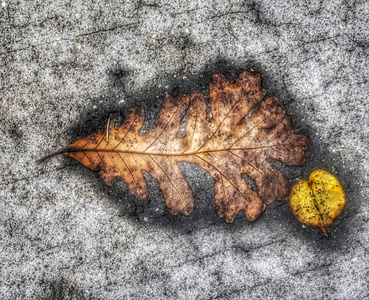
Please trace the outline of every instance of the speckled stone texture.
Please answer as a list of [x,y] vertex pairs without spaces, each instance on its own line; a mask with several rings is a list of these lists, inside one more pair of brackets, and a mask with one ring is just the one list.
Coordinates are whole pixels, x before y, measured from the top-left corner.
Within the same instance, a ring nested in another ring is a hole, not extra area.
[[[0,299],[369,299],[369,189],[368,44],[369,1],[312,0],[296,1],[223,1],[219,0],[183,1],[12,1],[2,0],[0,16]],[[98,175],[62,154],[37,167],[33,160],[63,147],[105,125],[110,114],[123,121],[132,107],[140,105],[148,112],[143,133],[155,126],[163,94],[206,92],[211,73],[222,72],[232,81],[241,69],[253,69],[263,74],[263,86],[283,102],[296,121],[296,130],[311,138],[305,164],[297,167],[286,166],[277,161],[271,161],[293,182],[298,178],[306,178],[314,168],[322,168],[336,175],[341,181],[347,194],[347,206],[332,228],[329,240],[316,229],[303,227],[291,216],[287,202],[275,202],[252,224],[240,215],[233,224],[226,224],[215,214],[213,181],[208,173],[196,165],[182,163],[181,167],[195,196],[197,211],[190,217],[168,215],[157,182],[148,176],[149,197],[142,201],[135,200],[125,184],[119,181],[112,187],[105,186]]]

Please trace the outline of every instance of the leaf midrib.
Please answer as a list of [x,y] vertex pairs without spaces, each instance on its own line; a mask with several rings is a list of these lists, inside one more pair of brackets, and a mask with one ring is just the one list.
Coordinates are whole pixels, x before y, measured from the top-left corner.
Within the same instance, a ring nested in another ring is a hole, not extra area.
[[111,149],[87,149],[81,148],[69,149],[65,149],[61,152],[65,153],[76,152],[105,152],[110,153],[133,154],[147,155],[160,156],[190,156],[207,153],[228,152],[232,151],[243,150],[254,150],[271,148],[279,146],[284,146],[290,144],[276,144],[278,145],[264,146],[254,147],[232,148],[220,149],[200,151],[195,151],[186,153],[182,152],[176,153],[151,152],[139,151],[130,151]]

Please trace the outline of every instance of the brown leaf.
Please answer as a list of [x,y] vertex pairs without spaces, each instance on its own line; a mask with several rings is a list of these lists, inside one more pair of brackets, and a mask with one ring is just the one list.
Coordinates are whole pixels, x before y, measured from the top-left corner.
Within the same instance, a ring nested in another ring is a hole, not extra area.
[[[268,163],[267,158],[274,158],[292,166],[304,163],[304,152],[308,144],[308,139],[303,135],[293,133],[294,127],[293,119],[285,114],[284,107],[273,95],[265,98],[266,92],[261,86],[261,77],[259,73],[242,71],[235,82],[231,83],[221,74],[213,74],[209,87],[211,110],[210,121],[206,116],[206,104],[204,96],[197,92],[190,97],[186,95],[172,96],[166,95],[160,112],[159,121],[156,127],[146,134],[140,135],[140,130],[144,122],[144,112],[142,108],[137,108],[131,112],[122,126],[116,130],[113,119],[105,129],[92,134],[68,146],[59,152],[74,158],[93,170],[98,171],[106,184],[111,185],[115,177],[120,177],[125,181],[136,198],[141,199],[147,197],[147,185],[142,173],[143,169],[157,179],[164,196],[166,205],[172,214],[190,215],[194,209],[194,200],[189,186],[177,164],[181,161],[196,163],[209,172],[214,179],[215,185],[215,201],[218,213],[227,222],[232,222],[239,211],[243,211],[249,221],[253,221],[259,216],[268,204],[277,199],[286,200],[289,192],[289,182],[282,174]],[[188,110],[189,114],[185,135],[179,139],[176,135],[180,127],[180,122]],[[257,191],[253,190],[242,177],[243,172],[256,182]],[[251,115],[247,116],[251,108],[258,107]]]

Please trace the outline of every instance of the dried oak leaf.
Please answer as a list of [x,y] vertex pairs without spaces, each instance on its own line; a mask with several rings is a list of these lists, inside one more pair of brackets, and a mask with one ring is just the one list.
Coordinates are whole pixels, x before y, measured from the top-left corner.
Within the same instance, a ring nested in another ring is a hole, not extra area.
[[[142,173],[143,169],[157,179],[164,196],[166,205],[172,214],[190,215],[194,209],[194,199],[190,188],[177,164],[181,161],[196,163],[210,173],[215,183],[215,201],[218,214],[228,222],[232,222],[239,211],[243,211],[249,221],[253,221],[260,215],[268,204],[277,199],[286,200],[289,193],[289,182],[281,173],[270,165],[267,159],[272,158],[291,165],[298,165],[304,163],[304,153],[309,141],[304,135],[294,133],[294,123],[292,117],[286,115],[283,106],[276,97],[270,96],[265,98],[266,92],[261,86],[261,75],[255,72],[242,71],[232,84],[221,74],[213,74],[209,86],[211,110],[211,118],[207,119],[207,106],[203,94],[195,93],[190,98],[184,94],[174,97],[167,94],[164,99],[156,127],[144,135],[139,134],[144,122],[144,112],[142,108],[137,108],[131,112],[122,126],[116,130],[113,121],[104,129],[79,140],[59,152],[75,159],[94,171],[98,171],[106,184],[111,185],[115,177],[119,177],[125,181],[136,198],[141,199],[147,197],[147,185]],[[181,120],[188,111],[188,119],[184,137],[177,137]],[[246,173],[255,183],[257,191],[253,190],[241,175]],[[248,115],[255,106],[256,110]]]
[[330,231],[330,226],[343,210],[346,203],[346,198],[345,193],[339,181],[331,174],[323,170],[317,169],[310,174],[309,181],[301,180],[292,187],[289,202],[291,211],[295,218],[302,224],[319,228],[327,238]]

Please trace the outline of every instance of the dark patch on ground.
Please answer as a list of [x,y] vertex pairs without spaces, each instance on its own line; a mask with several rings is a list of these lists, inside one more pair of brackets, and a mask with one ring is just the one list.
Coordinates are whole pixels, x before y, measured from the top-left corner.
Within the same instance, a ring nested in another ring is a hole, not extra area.
[[63,278],[56,280],[43,280],[40,284],[43,288],[44,296],[43,294],[42,299],[47,300],[61,300],[65,299],[76,300],[85,300],[92,299],[91,296],[86,296],[82,290],[78,286],[75,282],[69,281]]
[[[318,240],[322,247],[341,247],[349,237],[350,229],[347,220],[360,209],[360,203],[352,203],[352,199],[357,199],[356,194],[357,186],[354,173],[342,167],[342,158],[338,155],[326,151],[327,145],[314,134],[307,125],[299,121],[305,115],[314,115],[311,107],[304,111],[296,104],[299,99],[292,99],[284,90],[283,86],[278,86],[258,62],[250,61],[236,65],[224,60],[219,59],[213,63],[209,64],[198,74],[191,74],[187,73],[179,74],[174,78],[170,76],[158,80],[166,83],[168,93],[175,96],[184,93],[190,95],[195,92],[201,92],[208,98],[208,84],[212,75],[216,73],[223,73],[230,81],[234,81],[241,70],[255,70],[263,75],[263,87],[271,94],[275,95],[285,106],[287,113],[293,116],[296,121],[296,132],[306,135],[310,140],[310,144],[305,156],[307,161],[301,166],[288,166],[278,161],[270,160],[271,164],[281,171],[293,184],[297,178],[306,180],[313,169],[323,169],[331,172],[334,167],[347,193],[348,203],[343,213],[333,225],[332,234],[334,235],[336,226],[339,226],[339,232],[333,241],[324,238],[317,229],[302,230],[299,223],[293,218],[289,211],[287,202],[276,202],[269,206],[256,222],[280,222],[290,231],[301,231],[300,237],[309,243]],[[248,231],[253,229],[241,212],[233,224],[226,224],[216,213],[214,201],[214,187],[213,180],[209,174],[201,168],[185,162],[181,168],[193,192],[195,199],[195,211],[190,217],[169,215],[163,197],[156,180],[146,174],[149,194],[147,198],[141,201],[136,199],[130,192],[126,184],[121,179],[116,179],[113,187],[106,186],[101,179],[96,179],[101,191],[109,196],[116,203],[122,217],[141,222],[146,223],[150,226],[169,226],[188,233],[215,224],[234,229],[248,225]],[[146,116],[143,130],[147,131],[154,127],[157,121],[165,89],[154,86],[149,86],[139,92],[130,94],[126,78],[131,71],[114,66],[109,75],[111,79],[109,92],[101,95],[98,100],[102,102],[98,109],[85,111],[81,118],[78,126],[69,129],[67,133],[70,137],[70,143],[92,133],[105,126],[110,115],[117,119],[119,125],[123,122],[131,109],[139,105],[145,109]],[[123,107],[118,105],[117,97],[123,96],[126,100]],[[91,172],[91,176],[99,177],[97,173]],[[98,103],[97,99],[89,99],[93,103]],[[78,168],[72,171],[80,172]]]

